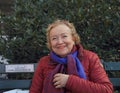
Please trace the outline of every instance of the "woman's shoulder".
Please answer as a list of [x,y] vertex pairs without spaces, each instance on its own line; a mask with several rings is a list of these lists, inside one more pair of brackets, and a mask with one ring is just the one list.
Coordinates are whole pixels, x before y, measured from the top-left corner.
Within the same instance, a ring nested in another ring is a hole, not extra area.
[[84,49],[83,54],[87,56],[97,56],[97,53],[94,52],[89,50]]
[[50,61],[50,56],[48,55],[46,56],[44,56],[39,59],[38,64],[42,66],[43,65],[47,65]]
[[[88,65],[90,66],[88,67],[94,68],[95,67],[102,66],[101,61],[98,55],[97,54],[97,53],[87,50],[84,50],[84,51],[83,55],[84,53],[83,61],[84,59],[84,64]],[[88,64],[86,64],[86,63],[87,63]]]
[[78,52],[79,50],[79,53],[80,57],[85,58],[83,57],[87,58],[90,58],[94,56],[96,56],[98,55],[94,52],[90,50],[85,49],[81,44],[77,46],[79,48]]
[[94,60],[98,60],[99,58],[97,54],[97,53],[94,52],[89,50],[84,50],[83,53],[83,57],[89,60],[89,61],[92,60],[93,61]]
[[48,55],[46,56],[44,56],[40,58],[40,61],[50,60],[50,56]]
[[47,70],[52,69],[56,66],[53,64],[52,64],[51,60],[50,55],[46,55],[48,56],[41,57],[38,63],[38,68],[45,69],[43,70],[49,71]]

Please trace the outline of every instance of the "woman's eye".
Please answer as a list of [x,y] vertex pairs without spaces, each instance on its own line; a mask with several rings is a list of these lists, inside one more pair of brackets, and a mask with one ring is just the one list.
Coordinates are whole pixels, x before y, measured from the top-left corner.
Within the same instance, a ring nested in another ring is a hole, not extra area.
[[63,36],[65,38],[68,36],[65,36],[67,35]]
[[56,40],[58,38],[52,38],[52,40]]

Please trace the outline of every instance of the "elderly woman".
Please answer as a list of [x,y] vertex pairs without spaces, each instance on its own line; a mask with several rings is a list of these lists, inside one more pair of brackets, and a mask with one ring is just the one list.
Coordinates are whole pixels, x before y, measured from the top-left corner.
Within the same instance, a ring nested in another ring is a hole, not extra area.
[[101,64],[99,57],[94,53],[90,51],[84,49],[80,43],[80,40],[78,35],[73,24],[65,20],[57,20],[48,26],[47,31],[47,43],[48,47],[50,50],[50,55],[41,58],[39,62],[36,70],[33,77],[32,82],[30,89],[30,93],[113,93],[113,87],[107,76],[105,71]]

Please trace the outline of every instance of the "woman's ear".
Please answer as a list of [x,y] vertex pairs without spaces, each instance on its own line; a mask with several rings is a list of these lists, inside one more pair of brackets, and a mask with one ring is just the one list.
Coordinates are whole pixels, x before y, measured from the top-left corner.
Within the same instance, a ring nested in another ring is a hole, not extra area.
[[76,42],[76,39],[73,35],[72,37],[72,38],[74,42],[74,46]]

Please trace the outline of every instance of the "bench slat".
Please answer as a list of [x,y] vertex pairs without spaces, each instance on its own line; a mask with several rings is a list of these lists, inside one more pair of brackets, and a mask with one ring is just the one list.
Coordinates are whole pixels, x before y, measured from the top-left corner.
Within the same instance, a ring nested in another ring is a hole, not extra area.
[[120,78],[109,78],[114,87],[120,87]]
[[19,89],[29,89],[31,82],[31,80],[0,80],[0,90],[3,89],[1,90],[6,89],[16,89],[14,88]]
[[113,71],[120,71],[120,62],[103,62],[104,67],[106,71],[110,71],[108,70]]

